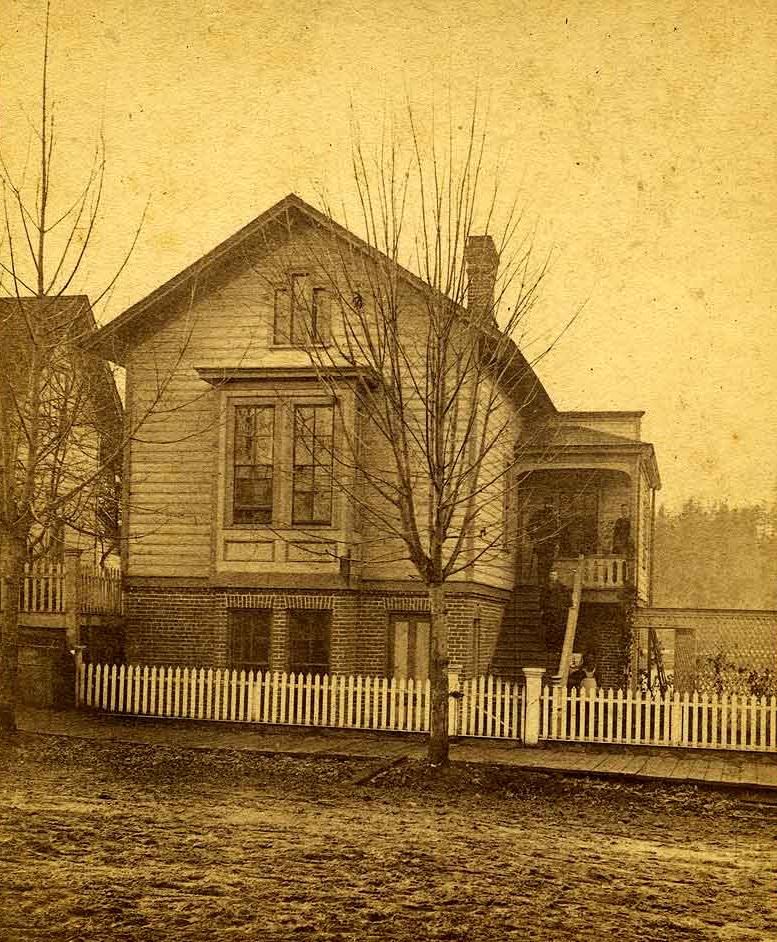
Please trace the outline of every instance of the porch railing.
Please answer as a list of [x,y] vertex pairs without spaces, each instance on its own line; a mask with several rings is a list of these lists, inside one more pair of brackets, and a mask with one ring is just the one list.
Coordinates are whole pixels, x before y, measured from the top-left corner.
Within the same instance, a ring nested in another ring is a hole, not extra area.
[[[582,565],[582,589],[616,589],[630,585],[630,571],[629,560],[624,557],[609,555],[590,555],[584,557]],[[575,571],[578,566],[578,559],[562,558],[555,561],[554,565],[562,581],[571,588]]]
[[[19,594],[19,608],[21,613],[54,616],[76,613],[91,614],[120,614],[122,610],[122,596],[121,577],[118,570],[94,567],[81,564],[77,557],[66,555],[65,563],[55,563],[40,561],[25,564],[23,578]],[[5,608],[6,590],[0,585],[0,609]]]
[[122,610],[122,591],[121,574],[118,569],[91,567],[82,565],[80,569],[80,603],[81,611],[87,614],[120,614]]
[[[19,610],[24,613],[47,614],[58,614],[66,611],[65,570],[64,564],[44,562],[26,563],[19,593]],[[0,610],[6,607],[6,590],[4,585],[0,585]]]

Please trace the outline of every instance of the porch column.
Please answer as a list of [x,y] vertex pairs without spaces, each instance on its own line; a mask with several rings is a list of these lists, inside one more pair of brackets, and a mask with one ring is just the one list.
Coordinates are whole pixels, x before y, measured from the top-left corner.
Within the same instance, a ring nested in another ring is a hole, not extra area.
[[541,712],[541,689],[542,679],[545,669],[541,667],[524,667],[523,671],[525,678],[524,705],[524,735],[523,739],[524,745],[531,746],[537,745],[539,741]]

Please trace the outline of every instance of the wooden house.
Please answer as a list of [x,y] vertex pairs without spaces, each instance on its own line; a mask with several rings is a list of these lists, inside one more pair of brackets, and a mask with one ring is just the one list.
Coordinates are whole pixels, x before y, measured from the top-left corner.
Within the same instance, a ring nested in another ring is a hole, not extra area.
[[[372,429],[364,421],[347,370],[339,369],[339,387],[322,386],[319,368],[300,339],[303,310],[308,318],[304,330],[322,344],[341,327],[329,277],[316,262],[323,254],[393,267],[356,236],[292,194],[104,327],[94,339],[98,352],[126,369],[126,435],[130,442],[124,462],[123,563],[126,587],[127,659],[133,662],[316,672],[426,675],[429,656],[429,611],[426,592],[409,563],[371,533],[363,515],[333,477],[340,442],[358,438],[377,465],[386,460]],[[545,646],[542,623],[545,593],[538,580],[530,523],[537,501],[552,501],[559,524],[553,550],[563,582],[584,556],[581,620],[586,645],[597,646],[607,664],[620,663],[609,647],[623,642],[627,606],[649,598],[653,494],[659,483],[652,448],[639,440],[639,413],[559,413],[536,375],[521,357],[521,379],[501,403],[511,430],[497,458],[511,468],[468,538],[469,560],[446,585],[450,665],[469,676],[489,671],[513,673],[538,658],[555,673],[559,650]],[[474,237],[467,247],[470,313],[493,292],[498,257],[489,237]],[[408,311],[422,312],[428,285],[397,265],[390,273]],[[627,539],[612,552],[612,535],[623,503],[628,507]],[[498,526],[503,534],[494,553],[480,554],[477,541]],[[353,274],[353,299],[360,299],[357,275]]]

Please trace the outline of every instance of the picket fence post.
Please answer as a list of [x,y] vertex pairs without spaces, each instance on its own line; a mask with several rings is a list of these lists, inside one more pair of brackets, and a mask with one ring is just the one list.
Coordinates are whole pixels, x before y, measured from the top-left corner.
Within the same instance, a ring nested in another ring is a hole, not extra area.
[[460,715],[459,715],[461,699],[460,694],[460,673],[453,671],[448,673],[448,687],[449,691],[448,714],[448,737],[457,737],[460,733]]
[[540,734],[541,702],[541,687],[542,679],[545,669],[540,667],[524,667],[523,671],[525,678],[524,718],[524,745],[531,746],[538,744]]

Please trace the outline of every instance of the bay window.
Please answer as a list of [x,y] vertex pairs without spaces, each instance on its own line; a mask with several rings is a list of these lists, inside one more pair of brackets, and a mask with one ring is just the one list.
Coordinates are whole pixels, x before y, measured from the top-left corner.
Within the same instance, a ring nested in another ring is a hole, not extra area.
[[231,406],[227,439],[228,471],[225,513],[227,526],[248,527],[330,526],[333,522],[333,495],[334,405],[318,398],[292,392],[288,397],[253,401],[243,397]]

